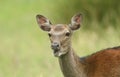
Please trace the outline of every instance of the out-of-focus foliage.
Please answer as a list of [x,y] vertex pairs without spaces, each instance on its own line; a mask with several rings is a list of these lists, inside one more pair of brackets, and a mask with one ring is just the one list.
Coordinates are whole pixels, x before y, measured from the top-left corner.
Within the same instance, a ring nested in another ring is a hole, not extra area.
[[83,14],[83,20],[84,18],[86,25],[85,24],[86,28],[88,27],[87,25],[89,25],[94,22],[96,21],[99,24],[103,27],[107,27],[111,26],[115,27],[119,25],[116,24],[119,23],[120,19],[120,1],[116,0],[105,0],[107,1],[103,0],[79,0],[73,1],[75,0],[72,0],[68,1],[58,1],[59,4],[56,10],[54,10],[55,14],[57,13],[59,15],[59,19],[62,19],[62,22],[66,22],[67,19],[67,22],[70,17],[71,16],[76,13],[78,12],[82,12]]

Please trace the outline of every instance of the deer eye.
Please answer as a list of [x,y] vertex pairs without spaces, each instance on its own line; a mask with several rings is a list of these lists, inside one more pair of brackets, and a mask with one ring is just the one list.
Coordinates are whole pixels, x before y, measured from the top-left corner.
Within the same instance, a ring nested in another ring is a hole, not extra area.
[[70,36],[70,32],[68,32],[64,35],[66,36]]
[[52,34],[48,33],[48,36],[51,37],[51,35]]

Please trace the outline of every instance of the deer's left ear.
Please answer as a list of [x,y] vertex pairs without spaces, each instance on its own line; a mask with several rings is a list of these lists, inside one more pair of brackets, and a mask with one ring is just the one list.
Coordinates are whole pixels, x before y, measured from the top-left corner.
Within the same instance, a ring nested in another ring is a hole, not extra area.
[[72,17],[70,26],[71,30],[76,30],[80,28],[80,26],[82,18],[82,14],[80,13],[77,14]]

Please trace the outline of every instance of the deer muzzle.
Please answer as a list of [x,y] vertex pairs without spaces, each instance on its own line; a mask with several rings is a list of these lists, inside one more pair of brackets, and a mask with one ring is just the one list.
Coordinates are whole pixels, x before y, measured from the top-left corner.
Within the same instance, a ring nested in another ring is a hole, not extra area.
[[51,44],[51,48],[53,49],[55,57],[56,56],[59,54],[60,48],[60,44],[56,42],[55,42]]

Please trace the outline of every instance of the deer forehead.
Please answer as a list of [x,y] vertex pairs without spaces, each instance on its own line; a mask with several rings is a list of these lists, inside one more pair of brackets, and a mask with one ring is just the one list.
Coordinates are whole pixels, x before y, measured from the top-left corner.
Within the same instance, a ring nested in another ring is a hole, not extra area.
[[59,24],[52,26],[51,31],[48,33],[57,34],[64,34],[62,33],[70,32],[70,30],[68,26],[69,25],[62,24]]

